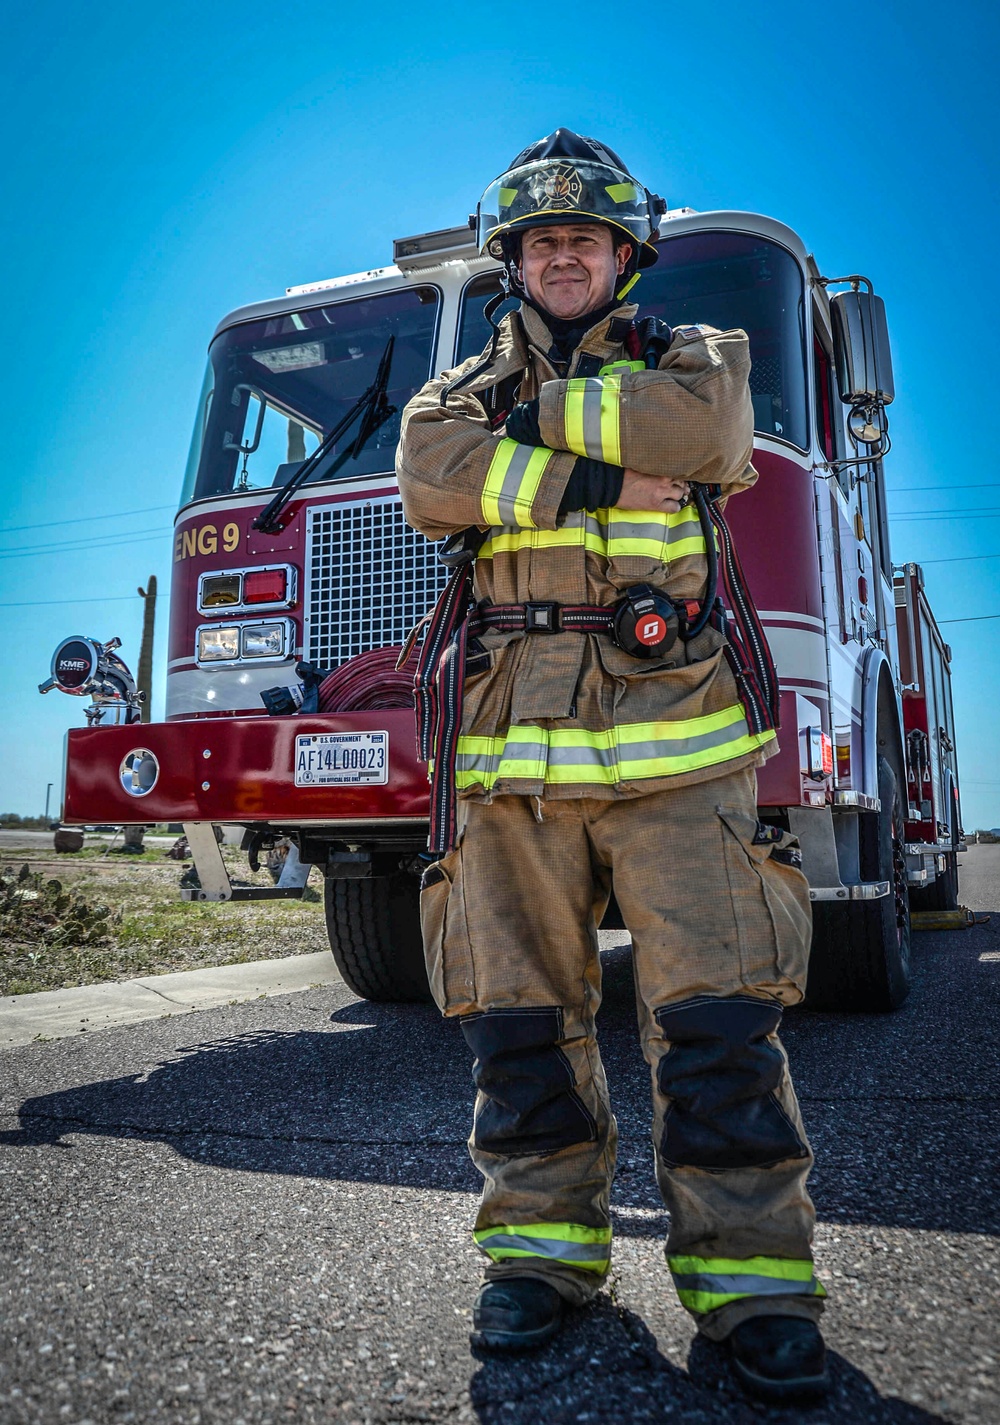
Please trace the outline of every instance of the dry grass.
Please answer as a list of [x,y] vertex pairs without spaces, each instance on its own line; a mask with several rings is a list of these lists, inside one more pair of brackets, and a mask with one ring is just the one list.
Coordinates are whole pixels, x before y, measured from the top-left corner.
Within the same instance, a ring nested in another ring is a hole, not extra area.
[[[21,848],[4,846],[0,853],[0,995],[11,995],[180,970],[289,956],[328,948],[317,870],[313,874],[307,900],[218,903],[181,901],[178,883],[185,867],[165,857],[165,847],[150,848],[141,858],[106,854],[100,846],[57,858],[51,850],[37,846]],[[245,883],[274,884],[267,873],[250,874],[244,855],[232,847],[222,848],[231,877]]]

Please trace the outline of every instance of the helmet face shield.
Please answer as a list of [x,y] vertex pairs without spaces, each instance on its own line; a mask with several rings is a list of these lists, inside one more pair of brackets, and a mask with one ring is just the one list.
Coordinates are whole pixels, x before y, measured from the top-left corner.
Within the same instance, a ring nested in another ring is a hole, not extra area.
[[493,182],[485,192],[477,208],[477,239],[480,251],[502,258],[500,239],[504,234],[544,225],[598,222],[619,230],[621,236],[637,245],[640,266],[649,265],[656,260],[655,249],[648,245],[655,232],[649,193],[629,174],[595,160],[572,158],[547,158],[512,169]]

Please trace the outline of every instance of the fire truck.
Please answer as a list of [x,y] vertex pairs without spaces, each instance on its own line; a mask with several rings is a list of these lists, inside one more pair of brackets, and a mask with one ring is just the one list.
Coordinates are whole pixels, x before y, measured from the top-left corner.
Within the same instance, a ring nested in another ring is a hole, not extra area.
[[[93,696],[88,725],[68,734],[64,813],[67,823],[184,823],[205,900],[226,900],[258,893],[231,883],[212,828],[240,824],[251,861],[278,836],[291,838],[303,862],[322,868],[331,949],[349,987],[372,1000],[427,998],[418,919],[419,876],[427,863],[428,769],[417,759],[409,678],[394,671],[395,652],[438,596],[447,576],[434,547],[405,524],[393,471],[402,407],[428,377],[482,351],[489,335],[483,306],[500,291],[498,265],[478,255],[467,226],[397,240],[389,266],[288,289],[283,297],[237,309],[220,322],[211,341],[175,527],[165,721],[141,723],[113,644],[67,639],[54,658],[50,685]],[[902,1003],[909,985],[910,895],[951,897],[959,830],[951,713],[924,694],[927,717],[911,726],[903,714],[925,685],[918,657],[935,628],[912,572],[893,583],[883,466],[893,385],[884,307],[866,278],[825,276],[797,234],[777,220],[745,212],[676,210],[662,221],[658,261],[636,289],[641,311],[677,324],[704,323],[749,333],[757,486],[731,501],[727,513],[780,678],[780,751],[759,772],[759,816],[799,837],[816,926],[807,1000],[819,1008],[889,1010]],[[921,612],[900,645],[896,620],[910,602]]]
[[952,651],[941,635],[926,595],[922,568],[909,562],[897,570],[894,580],[906,758],[906,846],[911,907],[918,911],[952,911],[958,907],[958,852],[964,849],[959,791],[951,678]]

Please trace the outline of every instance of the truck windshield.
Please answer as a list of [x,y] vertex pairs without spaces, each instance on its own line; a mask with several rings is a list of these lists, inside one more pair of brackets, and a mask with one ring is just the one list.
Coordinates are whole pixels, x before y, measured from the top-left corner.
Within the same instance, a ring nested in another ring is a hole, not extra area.
[[412,287],[380,295],[280,314],[240,324],[221,333],[211,344],[207,374],[199,403],[181,502],[237,491],[274,488],[285,484],[372,382],[389,337],[396,337],[386,399],[397,409],[352,459],[350,451],[359,430],[355,421],[312,478],[316,480],[342,479],[393,471],[402,407],[428,378],[440,296],[433,287]]
[[[722,329],[741,328],[749,335],[752,362],[750,381],[756,431],[776,436],[804,450],[808,449],[807,374],[804,336],[805,317],[803,277],[797,261],[786,249],[763,238],[743,233],[704,231],[661,240],[657,265],[644,273],[635,291],[641,315],[656,315],[674,326],[703,323]],[[466,290],[460,327],[459,362],[483,349],[490,331],[482,316],[482,307],[498,287],[498,278],[492,273],[474,279]]]

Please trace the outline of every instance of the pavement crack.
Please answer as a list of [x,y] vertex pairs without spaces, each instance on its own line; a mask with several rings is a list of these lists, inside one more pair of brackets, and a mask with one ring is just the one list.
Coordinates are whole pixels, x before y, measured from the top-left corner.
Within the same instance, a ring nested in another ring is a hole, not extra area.
[[176,1006],[187,1003],[186,1001],[175,999],[165,993],[146,980],[139,982],[142,988],[149,990],[169,1004]]

